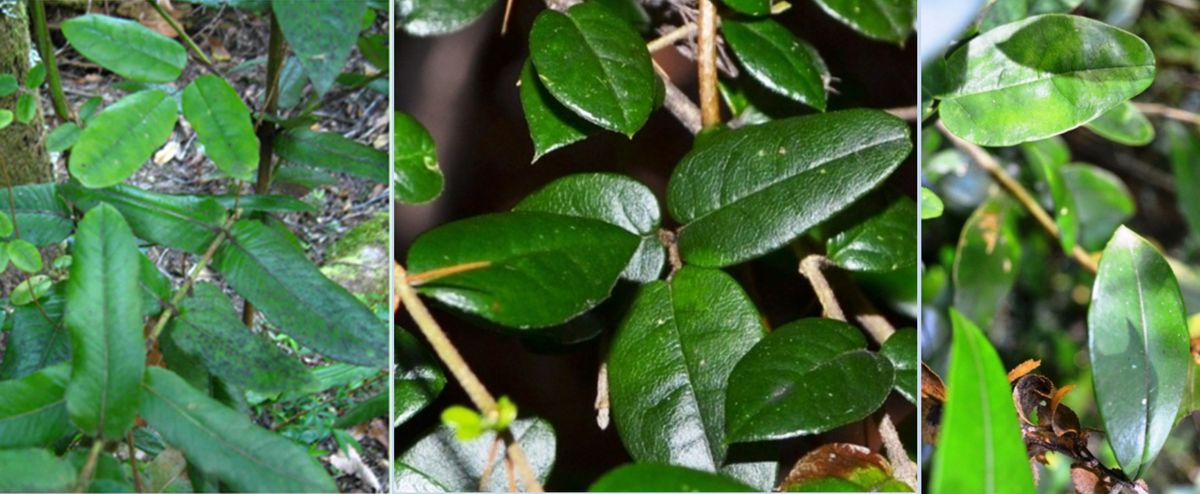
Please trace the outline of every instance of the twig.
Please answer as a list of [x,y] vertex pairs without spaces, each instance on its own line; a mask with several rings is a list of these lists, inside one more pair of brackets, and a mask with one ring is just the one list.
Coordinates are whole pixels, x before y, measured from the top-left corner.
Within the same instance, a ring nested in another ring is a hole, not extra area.
[[490,481],[496,462],[496,458],[499,446],[503,440],[499,435],[495,435],[484,462],[484,469],[480,475],[479,492],[486,492],[490,491]]
[[897,431],[889,415],[885,414],[879,424],[879,432],[884,445],[885,452],[892,467],[894,477],[904,482],[917,491],[918,483],[918,469],[915,463],[909,458]]
[[799,272],[808,279],[824,310],[825,317],[845,322],[847,320],[834,292],[821,270],[826,261],[825,257],[817,254],[809,254],[802,259],[799,265]]
[[477,261],[444,267],[410,275],[407,278],[407,282],[414,287],[448,276],[454,275],[486,268],[493,264],[489,261]]
[[909,122],[914,122],[918,120],[920,115],[920,110],[918,106],[911,106],[907,107],[903,107],[886,109],[884,111],[891,114],[896,117]]
[[199,59],[203,65],[215,72],[215,69],[211,60],[178,23],[173,17],[166,12],[157,0],[145,0],[168,24],[172,28]]
[[721,120],[720,109],[720,100],[717,85],[717,69],[716,36],[718,17],[715,5],[712,0],[699,0],[699,22],[697,46],[697,66],[699,86],[699,94],[702,122],[703,127],[707,128],[720,124]]
[[662,49],[670,46],[679,41],[690,37],[696,32],[697,26],[694,22],[689,22],[647,43],[647,49],[652,53],[656,52]]
[[[1017,181],[1004,172],[1003,168],[993,157],[980,147],[962,139],[951,133],[940,120],[936,125],[940,132],[948,138],[958,148],[969,155],[973,161],[987,172],[992,178],[996,182],[1026,210],[1030,213],[1046,232],[1054,238],[1059,239],[1061,235],[1057,225],[1046,211],[1040,205],[1034,197]],[[1077,245],[1067,254],[1090,272],[1096,273],[1098,269],[1097,263],[1081,246]]]
[[188,276],[172,298],[169,304],[159,317],[147,341],[147,346],[152,347],[176,311],[176,307],[180,304],[198,277],[212,259],[216,251],[228,236],[228,230],[239,215],[236,212],[230,216],[225,225],[210,244],[202,257],[192,269]]
[[59,118],[65,121],[74,120],[64,94],[53,45],[51,41],[46,19],[44,0],[30,0],[30,6],[35,40],[46,72],[47,80],[49,84],[51,98],[55,112]]
[[691,134],[697,134],[701,129],[700,109],[693,103],[685,93],[672,83],[668,74],[654,61],[654,68],[665,86],[664,106]]
[[79,476],[76,492],[86,492],[88,486],[95,471],[99,453],[104,448],[104,441],[98,438],[94,442]]
[[135,443],[133,433],[131,430],[127,435],[127,443],[130,460],[130,464],[133,476],[135,492],[138,493],[144,492],[144,486],[141,477],[140,470],[137,463]]
[[1200,114],[1156,103],[1136,103],[1135,101],[1134,106],[1143,113],[1150,115],[1158,115],[1167,118],[1196,125],[1200,125]]
[[671,269],[666,280],[670,281],[676,272],[683,268],[683,262],[679,251],[676,233],[666,229],[659,229],[658,236],[660,243],[668,250],[668,259]]
[[[815,254],[805,254],[801,260],[799,270],[810,282],[825,312],[826,317],[843,321],[847,320],[838,297],[822,269],[835,266],[826,257]],[[841,283],[843,297],[852,309],[855,319],[877,343],[881,345],[895,333],[895,328],[878,311],[853,283]]]

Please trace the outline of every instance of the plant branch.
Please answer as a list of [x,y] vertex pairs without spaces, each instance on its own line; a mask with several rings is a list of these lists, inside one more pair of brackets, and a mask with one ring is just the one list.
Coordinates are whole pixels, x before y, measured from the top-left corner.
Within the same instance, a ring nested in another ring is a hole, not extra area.
[[823,266],[827,261],[826,257],[816,254],[809,254],[802,259],[799,265],[799,271],[810,283],[819,301],[823,308],[825,317],[842,321],[847,321],[844,313],[831,286],[822,271]]
[[38,50],[45,68],[51,98],[56,115],[65,122],[74,120],[64,94],[53,45],[51,41],[46,19],[44,0],[30,0],[31,11],[34,33]]
[[144,486],[141,477],[139,468],[137,463],[136,452],[134,437],[131,430],[127,435],[127,439],[128,453],[130,457],[130,464],[133,476],[135,492],[138,493],[144,492]]
[[720,108],[720,101],[717,85],[717,43],[716,34],[718,22],[718,14],[713,0],[699,0],[699,23],[697,45],[697,67],[702,124],[706,128],[719,125],[721,121]]
[[910,122],[916,122],[920,116],[920,108],[917,106],[911,106],[907,107],[902,107],[885,109],[884,111],[903,120]]
[[224,226],[213,241],[208,247],[202,257],[193,268],[184,282],[174,295],[158,319],[147,341],[148,348],[154,344],[174,314],[177,306],[181,303],[200,274],[212,259],[218,247],[227,238],[229,229],[238,216],[237,211],[229,217]]
[[[1061,235],[1057,225],[1050,216],[1024,186],[1007,174],[999,163],[992,156],[979,146],[962,139],[951,133],[940,120],[936,125],[940,132],[944,135],[958,148],[967,154],[976,164],[982,168],[1011,196],[1027,211],[1031,214],[1047,233],[1055,239],[1059,239]],[[1092,273],[1096,273],[1098,269],[1097,262],[1080,246],[1076,245],[1072,251],[1067,254],[1083,267]]]
[[662,81],[665,87],[664,107],[692,134],[697,134],[701,129],[701,121],[700,110],[683,91],[673,84],[665,70],[655,62],[653,62],[654,69]]
[[[825,312],[826,317],[843,321],[847,320],[837,295],[823,270],[828,267],[837,268],[828,258],[817,254],[804,254],[800,263],[799,272],[809,280]],[[895,333],[895,329],[878,311],[852,282],[838,283],[843,292],[843,298],[850,306],[855,319],[880,346]]]
[[179,36],[193,53],[198,57],[202,64],[215,72],[215,69],[211,60],[178,23],[173,17],[166,12],[157,0],[144,0],[150,4],[159,15]]
[[489,261],[477,261],[444,267],[410,275],[407,278],[407,282],[414,287],[448,276],[454,275],[486,268],[493,264]]
[[1145,114],[1162,116],[1166,118],[1196,125],[1200,125],[1200,114],[1156,103],[1139,103],[1135,102],[1134,105],[1138,110]]
[[80,473],[77,486],[76,492],[86,492],[87,487],[95,471],[99,453],[104,448],[104,441],[98,438],[93,444],[90,450],[85,463]]
[[[273,13],[270,17],[270,30],[268,44],[267,72],[266,76],[267,90],[264,106],[255,125],[255,131],[259,141],[259,165],[254,189],[257,194],[266,194],[269,190],[272,178],[274,159],[273,144],[277,129],[275,123],[262,121],[269,115],[273,116],[277,113],[279,85],[285,56],[284,37],[276,16]],[[243,304],[242,321],[247,326],[253,326],[255,311],[254,305],[247,299]]]
[[652,53],[673,45],[679,41],[690,37],[696,32],[697,26],[694,22],[689,22],[647,43],[647,49]]

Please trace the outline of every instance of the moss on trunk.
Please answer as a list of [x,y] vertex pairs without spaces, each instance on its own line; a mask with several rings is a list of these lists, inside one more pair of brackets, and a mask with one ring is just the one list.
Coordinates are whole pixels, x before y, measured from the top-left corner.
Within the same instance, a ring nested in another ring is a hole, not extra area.
[[[39,100],[35,118],[28,124],[15,123],[0,131],[0,166],[5,166],[14,184],[49,182],[52,177],[51,164],[44,145],[45,128],[41,107]],[[30,66],[30,52],[31,42],[28,17],[25,2],[20,0],[0,0],[0,74],[14,74],[23,85]],[[0,108],[15,110],[17,94],[0,99]],[[5,179],[0,174],[0,183]]]

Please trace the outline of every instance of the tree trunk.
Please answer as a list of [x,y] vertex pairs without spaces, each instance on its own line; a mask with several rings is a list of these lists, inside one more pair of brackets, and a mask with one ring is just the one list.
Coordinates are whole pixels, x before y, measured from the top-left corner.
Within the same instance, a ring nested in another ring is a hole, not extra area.
[[[40,98],[36,98],[36,117],[26,125],[14,121],[8,128],[0,130],[0,166],[7,168],[7,174],[0,175],[0,186],[10,178],[14,184],[50,182],[52,178],[52,167],[44,142],[45,131]],[[30,67],[31,41],[26,3],[22,0],[0,0],[0,74],[14,74],[23,85]],[[0,99],[0,108],[15,110],[18,93]]]

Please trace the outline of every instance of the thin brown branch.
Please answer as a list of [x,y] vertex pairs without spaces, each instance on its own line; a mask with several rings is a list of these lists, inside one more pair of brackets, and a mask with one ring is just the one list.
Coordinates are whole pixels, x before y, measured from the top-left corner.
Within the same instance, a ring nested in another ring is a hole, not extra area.
[[104,441],[97,437],[90,450],[84,465],[80,472],[76,489],[78,493],[86,492],[95,471],[99,454],[104,446]]
[[700,110],[685,93],[672,83],[668,74],[654,61],[654,68],[665,86],[664,106],[691,134],[697,134],[701,129],[701,121]]
[[215,68],[211,60],[178,23],[159,3],[158,0],[145,0],[159,15],[178,35],[184,42],[187,47],[197,56],[201,63],[211,70],[215,72]]
[[1145,114],[1152,115],[1156,115],[1175,120],[1196,125],[1200,125],[1200,114],[1156,103],[1141,103],[1135,102],[1134,105],[1138,110]]
[[720,124],[721,120],[720,109],[720,100],[717,84],[717,37],[718,14],[713,0],[699,0],[699,18],[697,48],[697,65],[702,126],[706,128]]
[[895,328],[877,310],[852,281],[838,279],[837,285],[842,294],[840,302],[837,293],[824,270],[829,267],[831,274],[836,273],[836,266],[824,256],[815,254],[807,254],[802,257],[799,269],[800,273],[808,279],[824,310],[826,317],[843,321],[848,321],[841,302],[845,302],[856,322],[864,328],[874,341],[881,345],[895,333]]
[[176,308],[187,294],[192,286],[212,259],[217,249],[227,237],[229,229],[236,220],[238,213],[231,214],[225,225],[208,247],[202,257],[192,269],[188,276],[172,298],[168,306],[163,311],[156,323],[147,341],[147,347],[152,347],[174,314]]
[[799,265],[799,271],[810,283],[824,310],[824,317],[846,322],[847,320],[833,289],[821,270],[827,261],[825,257],[817,254],[809,254],[802,259]]
[[656,52],[662,49],[673,45],[678,41],[689,38],[696,32],[697,26],[695,23],[689,22],[679,27],[674,29],[647,43],[647,49],[652,53]]
[[910,106],[908,107],[902,107],[885,109],[884,111],[903,120],[910,122],[915,122],[919,119],[920,113],[920,108],[917,106]]
[[454,265],[409,275],[407,279],[409,285],[416,287],[429,282],[448,276],[454,275],[486,268],[493,264],[489,261],[478,261]]
[[136,493],[140,493],[145,491],[140,472],[140,469],[137,463],[135,443],[133,433],[131,430],[127,435],[126,441],[130,460],[130,466],[132,471],[134,483],[134,488]]

